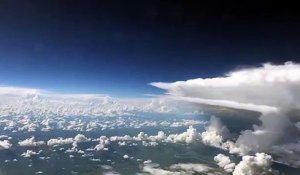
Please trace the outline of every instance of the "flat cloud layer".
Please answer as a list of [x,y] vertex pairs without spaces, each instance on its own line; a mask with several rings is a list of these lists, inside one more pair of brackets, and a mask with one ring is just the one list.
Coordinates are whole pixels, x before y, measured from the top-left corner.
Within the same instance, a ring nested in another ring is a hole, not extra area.
[[128,99],[114,98],[107,95],[99,94],[59,94],[57,93],[39,89],[22,88],[18,87],[0,86],[0,116],[25,115],[33,116],[31,115],[40,116],[115,116],[134,115],[139,112],[169,113],[175,113],[179,111],[174,102],[167,99],[163,99],[155,97],[139,98]]
[[[228,102],[229,101],[242,104],[249,104],[275,107],[287,109],[296,108],[300,109],[300,64],[296,64],[291,62],[287,62],[283,65],[279,65],[265,64],[261,67],[255,68],[249,68],[235,71],[228,73],[225,77],[205,78],[200,78],[184,81],[179,81],[171,83],[155,82],[149,84],[154,86],[166,90],[169,95],[177,97],[189,97],[210,100],[216,100],[216,102],[223,100]],[[199,103],[206,103],[205,101]],[[235,108],[239,108],[237,105]]]

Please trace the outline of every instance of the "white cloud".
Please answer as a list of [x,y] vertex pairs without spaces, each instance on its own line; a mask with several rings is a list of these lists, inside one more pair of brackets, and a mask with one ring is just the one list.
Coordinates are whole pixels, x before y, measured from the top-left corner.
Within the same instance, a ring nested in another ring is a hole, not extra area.
[[[173,113],[180,112],[176,106],[177,102],[172,101],[155,97],[135,98],[128,99],[124,98],[115,98],[101,94],[60,94],[53,92],[44,90],[36,89],[13,87],[6,86],[2,88],[0,85],[0,116],[24,115],[37,116],[44,116],[48,117],[57,116],[115,116],[134,115],[139,112],[164,113]],[[49,125],[45,127],[44,130],[52,129]]]
[[223,168],[225,171],[229,173],[233,172],[233,171],[235,167],[235,163],[232,163],[229,157],[222,154],[218,154],[218,155],[214,157],[214,159],[217,163],[219,167]]
[[[238,153],[245,156],[251,152],[271,152],[270,147],[277,144],[281,145],[299,140],[299,130],[294,130],[298,125],[292,122],[286,114],[295,109],[300,109],[300,64],[288,62],[282,65],[264,64],[260,67],[249,68],[237,70],[231,72],[222,77],[208,78],[201,78],[184,81],[179,81],[171,83],[154,82],[150,85],[166,90],[166,98],[171,99],[203,104],[255,111],[262,113],[260,118],[262,125],[253,125],[253,130],[244,130],[235,142],[229,140],[225,142],[222,134],[218,134],[213,132],[206,132],[202,133],[202,138],[203,142],[211,145],[221,145],[222,148],[226,148],[232,153]],[[283,139],[283,135],[296,135],[296,138],[287,139]],[[273,151],[272,154],[277,155]],[[210,143],[207,141],[214,141]]]
[[30,96],[39,95],[43,92],[46,92],[39,89],[25,88],[18,87],[4,86],[0,86],[0,95],[17,96]]
[[64,139],[60,137],[60,138],[55,139],[51,139],[47,141],[47,145],[50,146],[58,146],[68,144],[72,144],[73,142],[73,138],[68,138]]
[[128,159],[129,157],[129,156],[125,154],[123,157],[124,159]]
[[272,170],[271,166],[273,160],[271,156],[264,153],[257,153],[253,156],[247,155],[242,157],[242,159],[238,164],[232,163],[229,157],[222,154],[218,154],[218,155],[214,157],[214,159],[217,163],[219,167],[223,168],[226,172],[231,173],[234,175],[271,175],[277,173],[276,171]]
[[107,145],[111,144],[110,143],[109,138],[106,137],[106,136],[102,136],[98,139],[96,139],[100,141],[99,142],[95,147],[94,150],[98,151],[103,150],[105,150]]
[[74,141],[79,142],[77,143],[83,142],[87,142],[91,140],[92,139],[88,138],[82,134],[78,134],[74,137]]
[[22,156],[26,158],[28,158],[34,155],[36,155],[40,154],[41,151],[37,152],[31,150],[27,150],[27,151],[21,154],[21,156]]
[[182,175],[182,173],[178,172],[171,171],[162,169],[153,164],[147,164],[143,167],[142,171],[146,173],[149,173],[151,175],[159,175],[157,174],[162,175]]
[[190,125],[186,132],[184,132],[180,134],[170,134],[166,139],[166,141],[176,143],[193,143],[199,141],[201,141],[201,136],[197,131],[196,129],[191,126]]
[[184,163],[182,163],[174,164],[169,167],[165,169],[159,167],[159,164],[152,163],[151,161],[147,161],[146,163],[145,161],[143,166],[142,171],[151,175],[189,175],[197,173],[203,174],[202,173],[208,174],[210,173],[214,174],[215,172],[216,171],[212,168],[206,165],[202,164]]
[[181,170],[199,173],[206,173],[212,170],[212,168],[208,166],[203,164],[199,164],[185,163],[178,163],[180,164],[175,164],[170,166],[170,169],[173,170]]
[[257,174],[264,175],[269,175],[273,174],[272,171],[271,167],[272,161],[273,160],[271,156],[263,153],[256,153],[255,156],[243,156],[242,161],[237,164],[233,172],[233,175],[259,175]]
[[[167,91],[169,95],[183,97],[190,97],[209,100],[222,100],[245,104],[250,104],[284,108],[300,108],[300,77],[300,65],[294,63],[288,62],[283,65],[279,65],[265,64],[261,67],[244,69],[231,72],[224,77],[208,78],[201,78],[184,81],[179,81],[172,83],[168,83],[156,82],[150,84]],[[200,103],[206,103],[205,101]]]
[[222,125],[220,120],[217,118],[213,116],[214,117],[211,117],[209,124],[205,129],[207,130],[203,132],[202,131],[201,135],[203,143],[217,147],[221,147],[221,145],[223,141],[223,137],[227,135],[229,131],[228,130],[225,126]]
[[35,141],[35,137],[31,137],[31,138],[26,139],[22,141],[20,141],[17,143],[21,146],[39,146],[45,144],[45,142],[43,141]]
[[0,150],[3,149],[8,149],[12,147],[12,144],[8,141],[10,140],[5,140],[1,141],[0,139]]

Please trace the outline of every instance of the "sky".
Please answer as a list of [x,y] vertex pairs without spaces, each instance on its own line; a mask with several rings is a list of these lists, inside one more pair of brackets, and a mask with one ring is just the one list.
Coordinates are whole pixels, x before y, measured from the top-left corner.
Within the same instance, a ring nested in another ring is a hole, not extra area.
[[245,3],[228,1],[224,2],[202,2],[197,4],[192,1],[144,1],[136,0],[130,1],[60,0],[21,0],[0,0],[0,85],[30,87],[68,93],[99,93],[122,97],[141,96],[145,94],[156,94],[163,91],[147,84],[151,82],[171,82],[202,77],[208,78],[224,75],[227,71],[261,64],[267,62],[282,64],[287,61],[299,62],[300,50],[300,16],[296,6],[272,2],[272,4],[251,2]]

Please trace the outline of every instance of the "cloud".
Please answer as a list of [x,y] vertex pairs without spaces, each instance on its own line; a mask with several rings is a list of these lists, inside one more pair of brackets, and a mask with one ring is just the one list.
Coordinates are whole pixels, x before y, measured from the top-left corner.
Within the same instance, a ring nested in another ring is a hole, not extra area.
[[[291,62],[287,62],[282,65],[263,64],[263,67],[243,69],[231,72],[222,77],[210,78],[201,78],[184,81],[179,81],[171,83],[155,82],[149,84],[151,85],[166,90],[168,94],[174,97],[190,97],[208,100],[211,101],[203,101],[199,103],[212,103],[214,99],[216,103],[224,100],[225,102],[233,102],[237,104],[252,104],[258,106],[263,106],[276,107],[288,109],[293,108],[300,108],[300,65]],[[237,105],[236,108],[240,108]]]
[[233,172],[233,171],[235,167],[235,163],[232,163],[229,157],[222,154],[218,154],[218,155],[214,157],[214,159],[217,163],[219,167],[223,168],[225,171],[229,173]]
[[[114,116],[135,115],[140,112],[157,113],[177,113],[179,108],[176,107],[176,102],[165,99],[161,99],[156,97],[132,98],[116,98],[101,94],[62,94],[45,90],[25,88],[5,86],[0,87],[0,116],[24,115],[37,116],[44,116],[48,117],[55,116]],[[49,130],[50,128],[46,126],[45,130]]]
[[64,139],[60,137],[60,138],[55,139],[51,139],[47,141],[47,145],[50,146],[58,146],[68,144],[72,144],[73,142],[73,138],[68,138]]
[[187,129],[187,131],[180,134],[171,134],[165,139],[169,142],[178,143],[193,143],[199,141],[201,141],[201,136],[197,131],[196,129],[191,126]]
[[8,149],[12,147],[12,144],[8,141],[10,140],[5,140],[1,141],[0,139],[0,150],[3,149]]
[[271,172],[273,172],[271,168],[272,160],[273,160],[271,156],[263,153],[256,153],[255,156],[243,156],[242,161],[237,164],[233,172],[233,175],[259,175],[257,174],[264,175],[269,175],[274,174]]
[[214,169],[208,166],[203,164],[183,163],[174,164],[169,167],[166,169],[160,168],[159,166],[161,165],[154,163],[150,162],[152,161],[146,161],[148,162],[144,162],[144,164],[142,168],[142,171],[151,175],[182,175],[201,174],[211,174],[209,173],[215,174],[216,172]]
[[223,141],[224,138],[223,137],[227,135],[229,131],[228,130],[225,126],[223,126],[219,118],[217,118],[213,116],[214,117],[211,117],[209,124],[205,129],[207,130],[201,133],[202,141],[204,143],[208,145],[211,145],[217,147],[221,147],[221,145]]
[[[264,64],[260,67],[246,68],[232,71],[222,77],[208,78],[200,78],[183,81],[177,81],[172,83],[154,82],[149,84],[151,85],[166,90],[166,98],[170,99],[217,106],[254,111],[260,112],[261,125],[254,125],[252,130],[243,130],[235,142],[228,140],[224,142],[223,134],[205,131],[202,135],[202,140],[208,144],[217,146],[218,145],[225,149],[228,149],[230,153],[237,153],[242,155],[246,155],[250,153],[263,152],[267,152],[278,155],[270,148],[275,145],[290,145],[300,140],[299,136],[300,132],[297,129],[298,124],[290,120],[288,113],[294,110],[300,110],[300,64],[290,62],[280,65],[276,65],[268,63]],[[287,139],[282,137],[285,135],[294,135],[295,137]],[[299,152],[294,152],[296,154],[300,156]],[[298,117],[296,120],[300,120]]]
[[41,153],[41,151],[37,152],[31,150],[27,150],[27,151],[21,154],[21,156],[26,157],[24,158],[28,158],[34,155],[37,155]]
[[35,137],[31,137],[31,138],[26,139],[22,141],[20,141],[17,143],[21,146],[33,146],[31,147],[35,146],[39,146],[45,144],[45,142],[43,141],[35,141]]
[[0,86],[0,95],[15,96],[26,96],[24,97],[28,96],[39,95],[44,92],[45,92],[45,91],[38,89],[28,88],[16,87],[4,86]]
[[98,139],[96,139],[100,142],[95,146],[94,150],[98,151],[102,150],[106,150],[107,149],[106,146],[110,144],[109,138],[106,137],[106,136],[102,136]]
[[277,173],[276,171],[272,170],[271,166],[273,160],[271,156],[264,153],[257,153],[253,156],[247,155],[242,157],[242,159],[238,164],[232,163],[229,157],[222,154],[218,154],[218,155],[214,157],[214,159],[217,163],[219,167],[223,168],[226,172],[231,173],[234,175],[271,175]]
[[170,166],[170,169],[173,170],[182,170],[190,172],[201,173],[206,173],[212,170],[212,168],[208,166],[203,164],[199,164],[185,163],[178,163],[180,164],[175,164]]

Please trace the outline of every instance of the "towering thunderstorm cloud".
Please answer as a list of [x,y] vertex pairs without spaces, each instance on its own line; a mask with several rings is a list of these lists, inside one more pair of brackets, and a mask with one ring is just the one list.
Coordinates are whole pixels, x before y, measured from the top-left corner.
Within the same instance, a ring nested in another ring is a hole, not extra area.
[[[300,65],[292,62],[287,62],[282,65],[275,65],[268,63],[264,64],[260,67],[248,68],[232,71],[222,77],[208,78],[200,78],[183,81],[179,81],[171,83],[157,82],[149,83],[153,86],[166,90],[166,98],[210,105],[217,106],[256,111],[261,113],[260,119],[262,123],[261,125],[254,125],[252,130],[244,130],[234,143],[229,141],[223,145],[228,148],[231,153],[238,153],[242,155],[259,152],[266,152],[274,155],[275,153],[278,160],[296,166],[300,166],[300,134],[296,121],[299,121],[299,117],[292,120],[289,115],[291,112],[300,109]],[[283,139],[284,134],[296,135],[294,138],[287,139]]]

